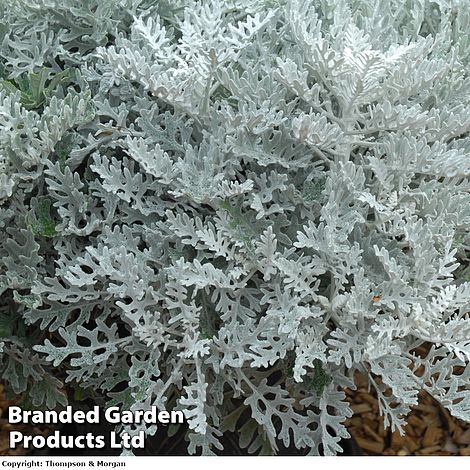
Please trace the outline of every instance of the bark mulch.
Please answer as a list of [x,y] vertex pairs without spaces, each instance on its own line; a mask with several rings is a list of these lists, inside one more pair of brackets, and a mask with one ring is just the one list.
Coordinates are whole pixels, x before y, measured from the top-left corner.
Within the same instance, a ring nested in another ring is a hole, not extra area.
[[33,435],[48,435],[50,431],[46,426],[32,426],[28,424],[22,425],[13,425],[8,422],[8,406],[16,404],[13,401],[5,399],[4,394],[4,387],[0,382],[0,456],[18,456],[27,455],[31,451],[20,447],[13,449],[9,449],[9,433],[14,430],[23,432],[24,434]]
[[466,423],[453,417],[435,400],[425,392],[419,394],[419,404],[414,407],[407,419],[407,424],[404,428],[406,434],[402,437],[398,431],[384,430],[383,419],[380,415],[378,401],[373,392],[368,390],[367,379],[359,375],[356,379],[357,391],[346,390],[347,397],[351,404],[354,414],[346,423],[349,431],[355,439],[365,455],[395,455],[399,456],[416,455],[436,456],[441,455],[450,456],[455,455],[470,456],[470,423]]

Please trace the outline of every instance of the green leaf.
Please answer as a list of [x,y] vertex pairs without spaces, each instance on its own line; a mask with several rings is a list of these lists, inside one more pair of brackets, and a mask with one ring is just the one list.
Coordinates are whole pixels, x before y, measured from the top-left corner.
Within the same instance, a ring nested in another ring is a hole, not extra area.
[[40,296],[36,294],[30,294],[24,295],[20,294],[16,291],[14,291],[13,296],[13,297],[16,302],[25,306],[29,309],[35,309],[42,305],[42,301]]
[[11,93],[14,93],[18,91],[18,89],[11,81],[7,80],[1,80],[0,83],[1,86],[7,91]]
[[72,69],[66,69],[61,72],[56,74],[50,79],[51,69],[44,67],[39,70],[39,72],[21,76],[14,80],[1,80],[0,85],[10,93],[21,92],[20,99],[21,104],[28,110],[34,110],[39,108],[45,103],[46,99],[50,97],[59,85],[65,85],[71,82],[74,77],[74,73]]
[[325,371],[323,368],[322,362],[318,359],[315,359],[313,363],[314,365],[314,374],[311,380],[310,385],[318,397],[321,397],[323,392],[324,388],[329,385],[332,379]]
[[73,69],[68,68],[57,74],[53,76],[46,88],[44,89],[44,93],[47,97],[51,95],[54,90],[60,85],[64,86],[69,83],[73,81],[75,77],[75,73]]
[[33,199],[31,204],[32,208],[32,212],[29,216],[31,232],[36,236],[50,238],[56,236],[56,221],[52,218],[50,213],[51,205],[50,199],[46,197],[40,197],[42,198]]
[[11,337],[13,334],[15,323],[15,321],[9,316],[4,314],[0,314],[0,337],[3,338]]
[[76,401],[80,401],[83,399],[84,395],[84,390],[78,385],[77,385],[74,390],[73,400]]
[[43,68],[37,73],[33,73],[29,74],[28,78],[22,81],[23,87],[20,84],[20,88],[22,91],[21,100],[23,105],[28,109],[37,109],[44,103],[45,99],[44,90],[46,82],[49,76],[49,69]]

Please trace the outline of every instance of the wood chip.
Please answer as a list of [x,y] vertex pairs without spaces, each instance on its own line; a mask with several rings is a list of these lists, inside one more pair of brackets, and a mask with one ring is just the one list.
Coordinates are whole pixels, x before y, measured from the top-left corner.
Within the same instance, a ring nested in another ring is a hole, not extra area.
[[470,447],[459,448],[459,454],[462,456],[470,456]]
[[367,412],[367,413],[363,415],[364,419],[368,420],[376,425],[375,424],[377,420],[376,414],[371,412]]
[[365,434],[371,438],[378,442],[383,443],[383,441],[382,437],[375,432],[368,424],[365,424],[364,427]]
[[432,426],[431,426],[426,429],[422,443],[424,447],[429,447],[437,445],[442,439],[443,433],[443,432],[440,428]]
[[380,422],[378,428],[378,433],[383,439],[388,435],[390,431],[384,427],[383,422]]
[[367,439],[361,438],[356,438],[357,442],[360,447],[365,450],[376,454],[380,454],[383,452],[384,448],[384,444],[380,442],[377,442],[371,441]]
[[364,403],[362,404],[356,404],[351,406],[352,410],[354,413],[355,414],[359,414],[366,413],[371,411],[371,406],[368,404]]
[[439,403],[439,408],[441,415],[444,419],[446,424],[449,431],[453,434],[458,430],[458,426],[454,420],[454,419],[450,414],[448,410],[446,409]]
[[413,408],[420,411],[424,411],[425,413],[429,413],[434,414],[435,412],[435,407],[433,406],[422,404],[417,404],[419,405],[415,405]]
[[410,453],[412,454],[416,451],[422,447],[420,440],[414,437],[409,436],[409,434],[407,434],[408,439],[407,440],[406,448],[409,449]]
[[457,454],[459,449],[458,448],[456,444],[454,443],[450,437],[448,437],[445,442],[444,447],[443,445],[443,450],[448,452],[450,454],[448,455],[453,455]]
[[360,416],[360,417],[364,425],[368,425],[371,429],[375,429],[377,426],[377,421],[375,418],[371,418],[369,413],[366,414]]
[[416,415],[411,414],[413,415],[410,415],[407,421],[408,423],[408,427],[415,429],[418,433],[424,433],[426,426],[422,419],[421,419]]
[[373,408],[375,406],[373,405],[378,405],[378,402],[376,398],[372,396],[368,393],[362,393],[360,396],[362,400],[372,405]]
[[438,444],[437,446],[433,446],[421,449],[419,452],[420,454],[425,455],[430,455],[438,452],[441,448]]
[[347,421],[347,425],[351,427],[361,427],[362,425],[362,421],[360,417],[358,416],[354,416]]
[[435,410],[434,414],[427,414],[423,416],[423,420],[426,425],[429,426],[434,426],[440,423],[440,419],[438,415],[437,416],[436,412]]
[[382,455],[387,456],[396,455],[396,454],[395,450],[391,448],[386,448],[388,449],[385,449]]
[[6,435],[4,439],[2,435],[0,446],[0,454],[3,455],[4,455],[5,452],[9,450],[9,445],[8,438]]
[[409,426],[406,426],[406,436],[409,438],[415,439],[416,437],[420,437],[416,435],[416,431],[413,427]]
[[408,440],[406,434],[405,436],[401,436],[399,432],[400,431],[396,431],[392,434],[391,445],[391,446],[397,450],[398,450],[406,446]]
[[455,439],[455,443],[461,445],[470,445],[470,428],[459,435]]

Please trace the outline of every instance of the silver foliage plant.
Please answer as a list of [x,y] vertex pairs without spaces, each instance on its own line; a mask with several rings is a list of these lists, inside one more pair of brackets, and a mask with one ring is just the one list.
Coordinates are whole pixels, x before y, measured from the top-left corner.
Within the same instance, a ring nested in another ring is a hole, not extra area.
[[[0,264],[2,376],[14,393],[27,392],[34,407],[64,405],[72,389],[126,409],[183,409],[187,417],[189,453],[223,453],[222,434],[238,430],[240,447],[251,453],[275,453],[288,446],[329,455],[342,451],[338,440],[349,436],[343,421],[352,414],[343,389],[354,386],[354,372],[367,373],[387,426],[406,432],[406,417],[422,389],[431,394],[456,417],[470,421],[470,285],[469,281],[470,171],[470,10],[465,0],[161,0],[13,0],[2,2],[0,114]],[[143,424],[121,428],[155,434],[156,427]]]

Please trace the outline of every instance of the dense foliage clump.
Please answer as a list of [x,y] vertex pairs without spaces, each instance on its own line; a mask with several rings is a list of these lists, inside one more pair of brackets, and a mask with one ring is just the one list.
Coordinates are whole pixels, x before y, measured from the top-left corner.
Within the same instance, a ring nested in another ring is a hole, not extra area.
[[[0,321],[1,375],[14,394],[24,393],[34,408],[62,406],[74,395],[134,410],[149,407],[186,410],[189,453],[222,453],[221,434],[241,429],[239,445],[252,453],[276,453],[281,445],[327,454],[340,452],[339,439],[349,436],[342,422],[352,414],[342,389],[354,386],[354,371],[368,374],[387,426],[401,430],[420,390],[426,390],[455,416],[470,421],[470,285],[469,281],[470,173],[470,11],[465,0],[161,0],[11,0],[1,5],[0,50]],[[121,428],[155,434],[156,427]],[[425,343],[426,354],[416,352]]]

